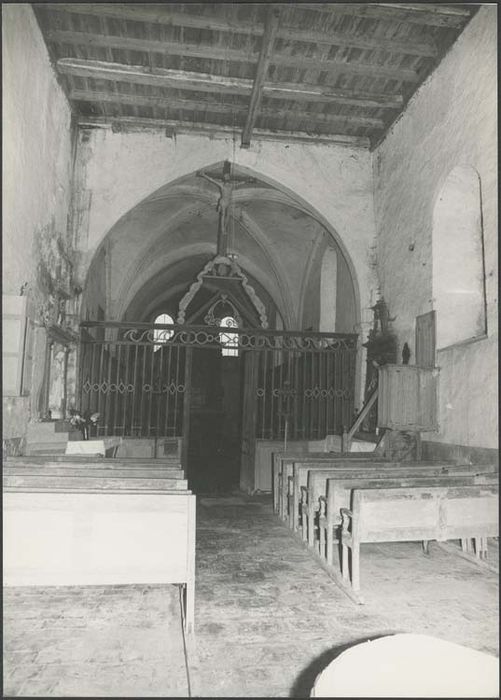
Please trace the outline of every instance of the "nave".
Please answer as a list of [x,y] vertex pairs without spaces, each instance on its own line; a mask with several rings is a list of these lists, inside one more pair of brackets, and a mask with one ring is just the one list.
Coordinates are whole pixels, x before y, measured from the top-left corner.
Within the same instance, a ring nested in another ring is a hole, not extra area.
[[498,560],[497,541],[489,541],[489,568],[473,564],[431,542],[428,556],[424,555],[420,543],[365,544],[362,561],[366,605],[355,605],[272,511],[271,496],[251,496],[235,493],[226,497],[197,497],[197,524],[195,646],[188,644],[186,669],[176,587],[172,586],[120,586],[40,589],[12,588],[4,591],[4,695],[41,696],[141,696],[308,697],[317,674],[343,649],[361,641],[397,632],[424,633],[498,656],[498,574],[494,569]]

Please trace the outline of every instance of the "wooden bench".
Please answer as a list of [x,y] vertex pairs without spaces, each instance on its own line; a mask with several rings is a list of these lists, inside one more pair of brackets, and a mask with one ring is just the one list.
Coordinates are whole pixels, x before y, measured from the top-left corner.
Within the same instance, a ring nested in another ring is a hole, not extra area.
[[[327,476],[330,471],[344,469],[358,470],[361,476],[376,477],[381,473],[392,473],[404,476],[460,474],[474,474],[477,466],[472,473],[472,465],[458,465],[449,461],[431,462],[389,461],[381,459],[375,460],[355,460],[337,459],[330,464],[325,462],[319,463],[308,463],[294,462],[292,469],[292,475],[289,479],[288,500],[288,517],[289,527],[297,532],[299,522],[302,487],[307,486],[308,476],[309,471],[318,471],[325,470]],[[484,469],[493,471],[493,467],[488,465]],[[367,468],[367,472],[360,471]]]
[[183,590],[183,615],[186,633],[194,632],[195,559],[195,496],[178,482],[176,490],[146,489],[133,478],[129,483],[135,482],[136,488],[132,490],[117,485],[113,490],[100,486],[96,478],[93,489],[87,485],[83,491],[71,484],[68,476],[62,489],[57,490],[47,483],[35,491],[26,486],[20,485],[4,488],[3,503],[3,544],[4,586],[34,586],[144,584],[179,584]]
[[[414,476],[383,476],[376,478],[355,477],[346,479],[332,478],[327,478],[326,489],[326,495],[322,494],[318,497],[319,502],[318,519],[318,547],[319,553],[329,565],[333,565],[333,546],[338,541],[337,532],[341,524],[341,508],[350,508],[352,491],[356,488],[391,488],[411,486],[461,486],[483,484],[496,485],[497,476],[490,474],[473,474],[466,474],[428,475]],[[313,498],[319,492],[325,490],[324,479],[317,479],[318,474],[312,474],[313,480],[321,483],[312,483],[312,490]],[[308,533],[310,546],[315,545],[312,541],[313,530],[310,537],[310,523],[313,519],[310,514],[308,522]]]
[[[334,476],[334,470],[337,474],[341,469],[355,471],[367,476],[376,476],[380,473],[393,472],[400,474],[415,474],[419,473],[436,474],[449,473],[452,468],[457,469],[453,462],[406,462],[386,460],[382,458],[366,460],[341,458],[327,462],[295,462],[292,467],[292,474],[288,480],[288,518],[289,526],[296,532],[299,526],[300,506],[302,487],[307,485],[309,471],[325,471],[326,476],[330,473]],[[466,465],[464,469],[470,469]]]
[[436,540],[440,542],[452,539],[475,538],[477,557],[487,556],[487,537],[498,537],[498,486],[482,486],[416,487],[373,489],[357,489],[353,491],[351,509],[342,508],[341,546],[342,550],[342,575],[345,582],[349,583],[348,550],[351,549],[351,586],[354,592],[360,591],[360,547],[361,543],[378,542],[424,541]]
[[6,476],[14,475],[25,476],[31,475],[36,476],[75,476],[90,477],[94,478],[99,477],[127,477],[184,479],[184,474],[183,470],[173,467],[142,467],[136,468],[132,467],[120,467],[117,465],[94,465],[93,469],[89,469],[84,465],[74,465],[68,466],[63,464],[51,465],[19,465],[13,466],[9,464],[3,467],[3,475]]
[[91,455],[87,456],[79,455],[58,455],[44,456],[39,455],[35,456],[29,456],[7,457],[4,461],[4,466],[61,466],[74,467],[84,466],[90,469],[94,467],[101,468],[104,466],[107,468],[119,467],[120,468],[129,468],[127,467],[139,468],[151,466],[158,468],[174,468],[181,469],[181,462],[176,459],[132,458],[108,458],[100,456]]
[[330,459],[338,453],[322,452],[309,452],[305,451],[299,452],[274,452],[272,456],[272,486],[273,508],[274,512],[280,513],[279,484],[281,484],[281,477],[283,465],[285,461],[291,463],[296,460],[315,458],[321,459],[324,458]]
[[359,453],[304,453],[295,456],[286,454],[278,458],[276,471],[277,477],[277,496],[279,517],[284,520],[288,520],[288,479],[292,474],[293,464],[297,461],[305,462],[306,461],[320,464],[331,463],[341,460],[367,461],[374,460],[374,456],[369,454]]
[[81,475],[67,474],[50,475],[44,474],[3,474],[3,485],[4,491],[20,489],[27,490],[42,490],[61,491],[72,490],[95,491],[124,491],[133,490],[174,491],[187,489],[187,481],[183,479],[169,478],[162,476],[155,476],[137,477],[121,472],[111,476]]

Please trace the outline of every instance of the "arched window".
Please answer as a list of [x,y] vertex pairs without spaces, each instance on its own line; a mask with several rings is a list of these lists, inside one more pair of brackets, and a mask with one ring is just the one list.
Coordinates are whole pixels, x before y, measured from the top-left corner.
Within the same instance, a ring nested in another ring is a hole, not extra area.
[[[222,353],[223,356],[238,356],[238,333],[222,332],[219,335],[219,341],[223,344]],[[238,328],[238,324],[234,317],[228,316],[222,318],[219,325],[223,328]]]
[[461,166],[453,169],[445,181],[434,207],[432,247],[433,273],[433,304],[437,314],[437,349],[486,334],[485,289],[480,181],[478,174],[472,167]]
[[321,267],[320,288],[320,313],[319,330],[322,332],[331,332],[335,331],[336,323],[337,267],[337,253],[335,249],[331,248],[327,248],[324,254]]
[[[154,328],[154,353],[166,342],[171,338],[174,332],[172,329],[160,329]],[[163,313],[155,318],[154,324],[174,324],[173,318],[169,314]]]

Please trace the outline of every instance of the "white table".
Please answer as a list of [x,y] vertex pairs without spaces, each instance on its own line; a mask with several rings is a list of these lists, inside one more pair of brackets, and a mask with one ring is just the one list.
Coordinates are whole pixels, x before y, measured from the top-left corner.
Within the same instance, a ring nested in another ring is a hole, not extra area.
[[122,442],[122,437],[114,436],[109,436],[98,439],[77,441],[69,441],[67,444],[65,454],[70,455],[101,455],[107,457],[114,457],[118,447]]

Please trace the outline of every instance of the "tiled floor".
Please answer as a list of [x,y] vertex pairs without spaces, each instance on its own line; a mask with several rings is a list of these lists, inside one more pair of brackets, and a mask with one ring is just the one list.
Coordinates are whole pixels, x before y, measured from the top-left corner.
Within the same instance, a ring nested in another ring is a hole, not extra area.
[[[317,673],[342,649],[358,641],[398,631],[429,634],[498,655],[498,573],[474,565],[432,543],[427,557],[418,543],[365,546],[362,551],[362,582],[366,605],[355,605],[274,515],[269,497],[234,496],[225,498],[197,498],[197,562],[196,643],[188,649],[190,690],[193,696],[308,696]],[[7,589],[4,594],[4,694],[51,696],[185,696],[188,691],[175,587],[157,586],[41,590]],[[494,562],[498,553],[494,550],[489,554]]]

